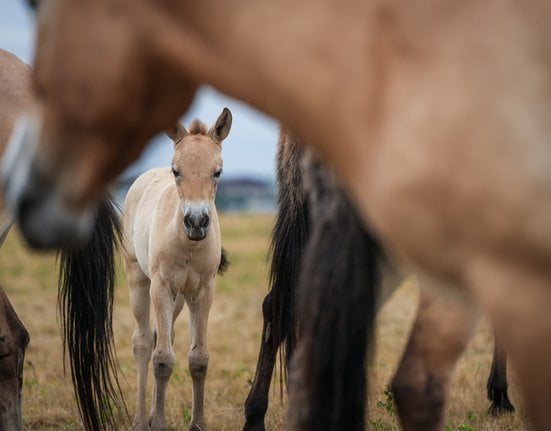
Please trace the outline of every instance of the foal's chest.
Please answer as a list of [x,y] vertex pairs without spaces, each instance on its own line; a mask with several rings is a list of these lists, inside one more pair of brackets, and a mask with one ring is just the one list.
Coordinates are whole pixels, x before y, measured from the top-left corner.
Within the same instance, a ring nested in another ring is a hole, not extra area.
[[186,296],[193,296],[208,283],[213,277],[214,272],[209,267],[200,256],[187,255],[175,257],[170,264],[163,268],[163,277],[174,292]]

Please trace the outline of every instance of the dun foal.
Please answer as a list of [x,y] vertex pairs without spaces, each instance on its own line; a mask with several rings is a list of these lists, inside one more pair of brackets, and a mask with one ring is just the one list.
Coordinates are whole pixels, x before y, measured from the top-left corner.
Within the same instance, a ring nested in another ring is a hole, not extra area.
[[[227,262],[221,247],[220,228],[214,201],[219,177],[222,171],[221,144],[230,131],[232,119],[230,111],[225,108],[213,127],[209,129],[196,120],[188,131],[179,124],[167,133],[174,141],[174,155],[171,169],[160,168],[151,170],[139,177],[129,190],[125,203],[124,228],[126,245],[125,265],[129,286],[131,303],[136,323],[133,339],[133,350],[137,366],[138,388],[134,429],[142,430],[166,429],[164,407],[166,387],[174,366],[175,356],[173,349],[173,323],[187,302],[190,314],[191,347],[188,358],[193,385],[192,419],[190,430],[206,430],[203,410],[204,386],[209,357],[206,342],[207,320],[213,296],[215,276],[226,268]],[[148,365],[152,352],[155,382],[151,417],[148,419],[146,411],[146,390]],[[150,328],[150,299],[153,306],[156,334]]]

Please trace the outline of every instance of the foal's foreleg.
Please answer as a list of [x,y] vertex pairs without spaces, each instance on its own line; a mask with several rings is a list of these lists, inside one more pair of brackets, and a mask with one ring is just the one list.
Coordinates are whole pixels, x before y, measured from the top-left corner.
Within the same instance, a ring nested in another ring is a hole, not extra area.
[[153,368],[155,380],[152,415],[151,416],[151,430],[166,430],[165,411],[165,402],[166,388],[174,367],[175,355],[172,346],[172,333],[173,319],[176,303],[175,296],[168,284],[159,279],[153,278],[151,289],[151,298],[155,315],[157,335],[157,340],[153,355]]
[[129,293],[132,310],[136,323],[132,339],[133,352],[136,364],[137,372],[137,400],[136,411],[133,424],[133,429],[137,431],[142,431],[149,430],[148,419],[146,409],[146,395],[148,367],[153,347],[153,335],[150,326],[149,318],[150,314],[149,280],[143,273],[139,267],[138,262],[126,262],[126,269],[129,287]]
[[[440,431],[443,427],[444,411],[449,383],[455,364],[464,350],[479,316],[464,299],[435,295],[433,291],[422,289],[417,317],[405,352],[398,370],[392,382],[392,387],[401,423],[404,430]],[[429,280],[421,280],[421,286],[426,287]]]
[[188,356],[189,368],[193,384],[193,393],[192,416],[190,427],[190,431],[206,431],[206,426],[204,415],[204,393],[205,379],[208,367],[209,357],[206,341],[207,326],[208,318],[213,296],[214,282],[212,281],[209,285],[205,286],[201,292],[192,300],[188,300],[188,304],[190,316],[190,335],[191,341],[190,350]]

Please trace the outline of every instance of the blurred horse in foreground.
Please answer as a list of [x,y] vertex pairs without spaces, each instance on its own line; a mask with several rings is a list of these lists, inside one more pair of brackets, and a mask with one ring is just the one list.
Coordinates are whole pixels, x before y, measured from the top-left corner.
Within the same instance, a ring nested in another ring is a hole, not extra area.
[[[378,243],[361,223],[355,210],[330,171],[311,154],[290,131],[283,128],[280,132],[277,160],[278,210],[271,243],[272,255],[270,274],[270,290],[263,303],[264,321],[257,367],[251,390],[245,404],[245,431],[265,431],[264,420],[268,406],[269,390],[279,348],[281,365],[280,376],[286,377],[285,372],[299,343],[302,324],[312,331],[327,332],[322,336],[312,337],[300,351],[310,356],[327,345],[345,346],[359,338],[368,338],[369,324],[365,319],[371,308],[377,309],[405,279],[398,270],[392,265]],[[393,384],[394,393],[401,401],[400,415],[425,414],[428,421],[440,422],[444,413],[446,387],[457,360],[471,334],[455,322],[463,307],[455,302],[434,299],[431,290],[421,284],[421,297],[416,324],[407,350]],[[346,386],[338,388],[320,378],[325,372],[335,375],[332,381],[364,381],[367,348],[356,351],[356,368],[351,367],[352,355],[324,358],[323,365],[305,360],[313,394],[335,393],[334,400],[345,405],[366,404],[366,393],[362,385],[354,386],[358,391],[346,392]],[[496,415],[515,410],[508,397],[505,353],[496,341],[493,361],[487,385],[491,414]],[[437,343],[443,351],[448,347],[451,352],[447,364],[438,371],[434,369],[435,355],[432,351],[421,352],[423,332],[425,324],[439,326]],[[421,383],[420,372],[430,376],[432,391],[425,392],[426,388]],[[354,423],[347,423],[346,428],[354,429]],[[414,375],[417,383],[411,381],[410,374]],[[358,419],[357,424],[364,424],[363,419]],[[372,291],[365,288],[374,285]],[[349,415],[348,420],[357,421]]]
[[[116,407],[123,407],[119,394],[111,324],[114,287],[114,250],[118,241],[120,229],[116,211],[111,201],[104,197],[100,204],[91,237],[80,246],[71,240],[73,247],[59,252],[59,264],[60,268],[58,301],[61,328],[65,349],[69,357],[70,369],[79,408],[86,429],[97,430],[110,426],[114,428]],[[5,292],[0,288],[0,430],[18,430],[22,428],[21,397],[24,353],[29,341],[28,333],[12,307]],[[17,117],[27,108],[30,98],[30,68],[11,53],[0,49],[0,154],[3,154]],[[13,223],[13,217],[6,207],[3,194],[0,198],[0,245],[3,243]],[[49,229],[39,224],[33,228],[46,231]]]
[[[205,82],[278,118],[328,162],[363,220],[385,247],[429,283],[438,297],[461,302],[472,317],[457,322],[468,333],[480,307],[491,319],[517,373],[529,416],[536,430],[546,430],[551,419],[551,371],[548,366],[551,355],[551,265],[551,121],[551,5],[541,1],[521,5],[497,0],[462,2],[435,0],[421,3],[392,0],[359,1],[255,1],[149,2],[142,0],[50,0],[39,5],[39,37],[33,81],[35,103],[21,129],[5,176],[8,201],[20,220],[27,221],[29,240],[52,245],[31,227],[37,219],[58,232],[59,241],[90,229],[90,216],[108,182],[138,155],[149,137],[172,124],[187,109],[197,86]],[[301,406],[301,415],[290,415],[290,429],[310,428],[312,422],[339,429],[331,417],[342,417],[333,401],[312,401],[306,376],[298,374],[291,383],[292,407]],[[422,323],[425,344],[444,360],[449,353],[430,341],[440,328]],[[411,429],[425,429],[422,417],[403,427]],[[331,355],[336,346],[328,345],[321,354]],[[304,339],[314,336],[305,326]],[[344,347],[357,349],[356,343]]]

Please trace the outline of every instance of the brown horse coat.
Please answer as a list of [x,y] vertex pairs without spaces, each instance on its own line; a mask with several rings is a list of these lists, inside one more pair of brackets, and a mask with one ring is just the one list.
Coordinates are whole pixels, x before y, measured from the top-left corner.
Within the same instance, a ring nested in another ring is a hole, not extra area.
[[[118,0],[85,1],[51,0],[40,6],[41,26],[35,76],[37,102],[44,120],[36,154],[44,163],[41,175],[57,186],[44,190],[74,212],[96,200],[104,186],[137,154],[149,136],[174,122],[189,104],[171,85],[191,96],[196,86],[205,81],[274,115],[314,147],[332,165],[360,211],[365,223],[373,227],[387,246],[419,272],[463,296],[489,314],[512,357],[535,429],[546,429],[550,420],[551,389],[551,312],[551,169],[551,120],[551,8],[547,1],[536,1],[520,5],[516,2],[431,0],[422,3],[393,0],[358,1],[243,1],[161,2]],[[7,185],[13,192],[13,207],[21,209],[19,197],[35,190],[37,182]],[[99,163],[94,154],[109,160],[108,168],[93,174]],[[62,156],[70,147],[72,158],[69,164]],[[34,120],[28,130],[37,131],[39,123]],[[77,151],[74,142],[87,143]],[[31,140],[20,149],[34,147]],[[27,201],[25,211],[34,211]]]

